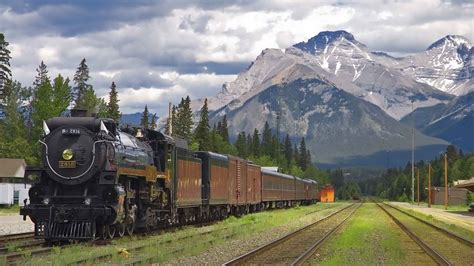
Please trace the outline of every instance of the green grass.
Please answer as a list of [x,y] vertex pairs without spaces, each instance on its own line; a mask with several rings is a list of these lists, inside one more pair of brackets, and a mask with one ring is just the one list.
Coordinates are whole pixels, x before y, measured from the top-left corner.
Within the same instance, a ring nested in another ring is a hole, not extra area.
[[400,238],[396,230],[391,229],[389,218],[373,203],[364,203],[354,215],[350,221],[346,224],[336,236],[327,243],[318,251],[319,257],[315,262],[324,265],[347,265],[349,261],[351,265],[405,265],[404,258],[405,254],[402,248]]
[[[447,211],[467,211],[469,208],[470,207],[466,204],[462,204],[460,205],[448,205]],[[444,211],[445,207],[446,206],[442,205],[436,205],[432,204],[431,206],[432,208],[443,209]],[[420,202],[420,207],[428,207],[428,204],[424,202]],[[419,204],[415,203],[414,203],[410,205],[418,206],[417,205]]]
[[13,205],[9,207],[0,207],[0,215],[19,215],[20,207],[17,205]]
[[[236,239],[250,235],[256,235],[261,232],[283,225],[297,221],[301,217],[305,217],[308,212],[318,211],[308,216],[316,215],[322,217],[327,215],[335,210],[347,205],[347,203],[328,203],[320,204],[308,206],[300,206],[296,208],[275,210],[246,215],[240,218],[232,217],[207,227],[198,227],[188,226],[174,232],[164,233],[160,235],[141,237],[136,236],[113,240],[111,244],[106,246],[92,246],[85,244],[76,245],[62,249],[49,256],[24,261],[23,263],[29,265],[64,265],[78,260],[84,258],[92,258],[99,255],[106,254],[113,254],[112,258],[107,261],[116,264],[126,260],[125,256],[118,255],[120,249],[124,249],[130,252],[128,260],[139,257],[151,257],[151,262],[163,262],[181,256],[190,256],[198,254],[212,247],[225,244],[230,239]],[[131,248],[138,245],[148,245],[150,246],[140,250],[133,250]],[[215,230],[218,229],[224,229],[204,235],[196,235],[200,232]],[[190,236],[190,238],[179,240],[177,239]],[[332,205],[335,208],[327,208]]]

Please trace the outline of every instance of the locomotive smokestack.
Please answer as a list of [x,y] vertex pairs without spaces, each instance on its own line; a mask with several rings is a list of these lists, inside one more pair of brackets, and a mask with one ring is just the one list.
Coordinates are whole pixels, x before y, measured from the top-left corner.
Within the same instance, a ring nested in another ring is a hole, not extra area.
[[83,109],[71,109],[71,117],[87,117],[87,110]]

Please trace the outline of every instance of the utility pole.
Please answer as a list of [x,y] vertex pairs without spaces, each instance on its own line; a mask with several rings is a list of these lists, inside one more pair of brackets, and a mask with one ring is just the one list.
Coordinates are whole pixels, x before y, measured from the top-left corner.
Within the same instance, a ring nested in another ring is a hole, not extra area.
[[412,179],[411,186],[411,202],[414,202],[414,123],[413,106],[413,99],[412,101]]
[[420,203],[420,193],[419,180],[420,182],[419,177],[420,177],[419,173],[419,169],[417,167],[417,202],[419,207]]
[[448,202],[448,167],[447,154],[446,152],[444,156],[445,168],[445,210],[447,210]]
[[428,174],[428,207],[431,208],[431,163],[429,163]]

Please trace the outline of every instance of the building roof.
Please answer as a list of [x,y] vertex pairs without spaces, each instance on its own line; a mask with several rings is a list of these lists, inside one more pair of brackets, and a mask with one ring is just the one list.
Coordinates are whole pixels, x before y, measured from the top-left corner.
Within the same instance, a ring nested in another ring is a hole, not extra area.
[[23,178],[26,167],[26,162],[22,159],[16,159],[0,158],[0,178],[6,177],[9,178]]
[[474,191],[474,177],[469,178],[471,179],[465,180],[459,180],[456,182],[455,180],[455,187],[458,188],[465,188],[471,191]]

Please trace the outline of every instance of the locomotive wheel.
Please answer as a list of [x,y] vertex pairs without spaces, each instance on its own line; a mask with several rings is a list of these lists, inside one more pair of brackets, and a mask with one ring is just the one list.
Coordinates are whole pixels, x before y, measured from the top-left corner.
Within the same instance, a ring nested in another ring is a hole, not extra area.
[[132,223],[125,225],[125,230],[126,234],[130,236],[133,235],[134,229],[134,224]]
[[116,232],[116,227],[113,225],[107,225],[109,226],[105,226],[109,229],[105,231],[107,232],[108,235],[107,236],[108,239],[113,239]]
[[116,236],[121,237],[123,237],[125,234],[126,228],[124,224],[121,223],[116,225]]

